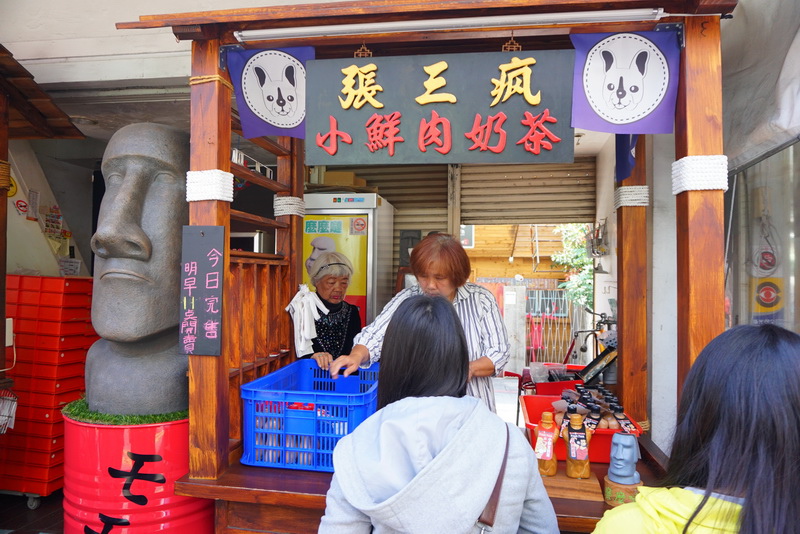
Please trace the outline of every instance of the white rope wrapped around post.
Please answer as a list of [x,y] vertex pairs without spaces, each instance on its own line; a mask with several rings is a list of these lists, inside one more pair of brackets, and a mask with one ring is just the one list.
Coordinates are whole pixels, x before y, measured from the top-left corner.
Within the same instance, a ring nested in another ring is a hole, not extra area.
[[648,186],[624,186],[616,189],[614,193],[614,203],[615,211],[621,207],[633,207],[650,206],[650,195]]
[[274,215],[276,217],[288,215],[295,215],[301,217],[305,216],[305,204],[303,199],[298,197],[284,196],[276,196],[273,201]]
[[233,174],[217,169],[197,171],[187,171],[186,196],[187,201],[217,200],[233,202]]
[[726,191],[728,187],[728,161],[726,155],[705,155],[701,156],[686,156],[672,163],[672,171],[673,195],[677,195],[685,191],[698,190],[721,190]]

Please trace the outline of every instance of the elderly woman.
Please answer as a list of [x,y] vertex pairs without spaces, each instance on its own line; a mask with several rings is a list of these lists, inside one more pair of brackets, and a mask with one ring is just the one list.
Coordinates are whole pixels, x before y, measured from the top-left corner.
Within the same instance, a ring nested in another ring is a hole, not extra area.
[[317,257],[311,266],[310,275],[311,284],[315,287],[317,295],[328,310],[328,314],[322,314],[315,324],[317,336],[312,341],[313,352],[302,356],[305,358],[312,357],[321,368],[328,368],[334,358],[352,351],[354,337],[361,329],[361,324],[358,307],[344,301],[353,271],[352,262],[344,255],[337,252],[324,252]]
[[422,294],[443,297],[452,303],[463,327],[469,353],[469,380],[467,386],[467,394],[482,399],[491,411],[496,411],[493,385],[491,377],[502,370],[508,360],[510,347],[506,330],[495,298],[487,289],[467,281],[471,271],[469,258],[460,243],[452,236],[445,234],[432,234],[427,236],[413,248],[410,259],[410,267],[419,284],[399,292],[386,306],[376,319],[354,338],[354,347],[350,353],[336,359],[330,367],[331,376],[336,377],[341,369],[346,377],[360,366],[368,366],[380,359],[383,341],[387,326],[398,306],[409,297]]

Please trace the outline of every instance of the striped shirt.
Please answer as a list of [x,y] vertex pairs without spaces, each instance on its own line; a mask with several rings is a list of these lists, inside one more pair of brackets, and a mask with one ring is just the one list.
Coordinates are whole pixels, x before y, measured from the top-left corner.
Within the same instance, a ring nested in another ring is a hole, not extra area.
[[[471,362],[486,356],[494,363],[495,373],[499,375],[509,358],[510,349],[507,332],[496,301],[491,292],[480,286],[469,282],[457,289],[453,304],[463,326]],[[383,340],[389,321],[401,302],[412,296],[424,294],[419,286],[415,285],[400,292],[387,304],[375,320],[364,328],[355,338],[352,343],[367,346],[370,356],[370,361],[362,366],[366,367],[380,359]],[[482,399],[492,411],[496,413],[494,391],[491,377],[472,377],[467,386],[467,394]]]

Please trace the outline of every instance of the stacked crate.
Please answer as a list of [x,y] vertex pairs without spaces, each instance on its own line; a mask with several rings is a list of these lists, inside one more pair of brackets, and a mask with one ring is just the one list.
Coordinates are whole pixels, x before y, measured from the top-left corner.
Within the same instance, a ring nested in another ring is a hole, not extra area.
[[84,391],[84,367],[87,350],[98,338],[91,325],[92,278],[7,275],[6,316],[13,318],[14,348],[6,350],[7,367],[12,363],[16,352],[16,364],[6,375],[14,381],[12,389],[18,398],[15,426],[0,437],[0,490],[45,496],[63,487],[64,425],[61,410],[65,404],[81,397]]

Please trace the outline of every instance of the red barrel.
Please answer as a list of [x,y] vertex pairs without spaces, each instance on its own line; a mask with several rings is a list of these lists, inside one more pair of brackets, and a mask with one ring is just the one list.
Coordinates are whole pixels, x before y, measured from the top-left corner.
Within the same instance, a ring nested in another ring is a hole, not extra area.
[[174,495],[174,482],[188,472],[189,425],[188,419],[164,423],[127,426],[91,424],[75,421],[65,416],[64,507],[64,533],[84,534],[84,526],[96,532],[108,531],[121,534],[149,534],[156,532],[211,534],[214,529],[213,500],[201,499]]

